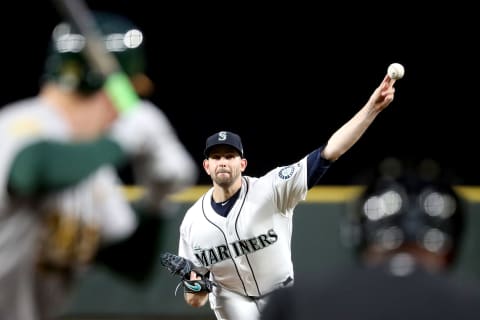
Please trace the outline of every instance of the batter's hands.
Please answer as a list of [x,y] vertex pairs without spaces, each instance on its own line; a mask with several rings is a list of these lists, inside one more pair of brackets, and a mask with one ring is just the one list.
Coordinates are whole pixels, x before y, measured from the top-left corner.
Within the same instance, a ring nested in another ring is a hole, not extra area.
[[139,106],[130,112],[121,115],[111,128],[110,137],[118,143],[126,153],[133,157],[133,167],[136,183],[145,187],[148,191],[147,196],[151,204],[162,204],[165,196],[182,190],[194,184],[198,175],[198,170],[195,162],[176,135],[175,131],[164,114],[154,105],[146,101],[142,101]]
[[155,141],[162,133],[163,128],[166,126],[166,121],[163,115],[152,105],[148,103],[141,103],[137,108],[126,114],[122,114],[112,126],[111,131],[111,137],[128,153],[134,156],[139,156],[148,154],[152,154],[155,150]]

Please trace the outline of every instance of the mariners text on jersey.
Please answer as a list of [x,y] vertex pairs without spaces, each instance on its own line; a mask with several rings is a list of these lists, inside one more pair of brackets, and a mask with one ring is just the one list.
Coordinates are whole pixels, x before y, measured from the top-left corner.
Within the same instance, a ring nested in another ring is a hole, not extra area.
[[195,255],[200,262],[206,267],[212,264],[228,259],[237,257],[257,251],[269,246],[277,241],[278,237],[274,229],[270,229],[264,234],[254,237],[248,239],[244,239],[229,243],[229,247],[226,245],[221,245],[213,248],[205,249],[197,249]]

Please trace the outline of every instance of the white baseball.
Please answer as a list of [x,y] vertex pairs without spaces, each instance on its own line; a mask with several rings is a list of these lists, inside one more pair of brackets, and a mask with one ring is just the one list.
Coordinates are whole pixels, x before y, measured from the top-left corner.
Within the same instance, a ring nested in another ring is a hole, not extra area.
[[403,78],[405,71],[404,66],[399,63],[394,63],[390,64],[387,71],[388,75],[391,79],[397,80]]

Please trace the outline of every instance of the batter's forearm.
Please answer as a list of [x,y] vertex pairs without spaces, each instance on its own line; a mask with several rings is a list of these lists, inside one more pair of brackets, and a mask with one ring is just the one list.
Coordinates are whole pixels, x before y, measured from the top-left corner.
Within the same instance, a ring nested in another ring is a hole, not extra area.
[[16,195],[29,196],[35,195],[52,190],[57,190],[77,183],[84,179],[90,174],[100,167],[107,164],[119,166],[126,162],[127,157],[118,144],[108,139],[100,139],[94,142],[84,143],[65,143],[48,141],[44,141],[33,144],[20,151],[13,161],[9,175],[8,185],[9,191]]

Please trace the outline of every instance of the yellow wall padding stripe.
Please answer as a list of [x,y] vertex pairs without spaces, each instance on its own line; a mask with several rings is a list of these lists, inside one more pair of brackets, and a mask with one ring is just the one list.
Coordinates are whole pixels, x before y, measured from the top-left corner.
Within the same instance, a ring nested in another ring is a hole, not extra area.
[[[306,202],[317,203],[328,203],[343,202],[351,200],[361,192],[363,188],[362,186],[317,186],[308,191]],[[201,195],[207,191],[211,186],[204,186],[194,186],[184,191],[171,196],[171,200],[177,202],[195,202]],[[455,186],[455,189],[461,197],[468,201],[475,202],[480,202],[480,186]],[[144,194],[144,188],[137,186],[123,186],[122,188],[125,193],[128,200],[133,201],[140,199]]]
[[352,199],[360,193],[363,188],[359,186],[317,186],[308,191],[306,201],[315,203],[328,202],[344,202]]
[[480,186],[456,186],[455,189],[461,197],[471,202],[480,202]]

